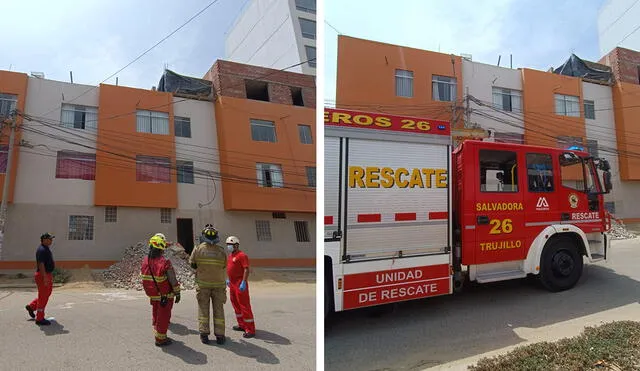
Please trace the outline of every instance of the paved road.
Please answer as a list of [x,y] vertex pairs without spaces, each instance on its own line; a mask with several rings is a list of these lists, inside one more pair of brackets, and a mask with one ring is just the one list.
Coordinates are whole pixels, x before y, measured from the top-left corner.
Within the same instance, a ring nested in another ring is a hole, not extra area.
[[586,265],[582,279],[574,289],[554,294],[540,289],[533,280],[519,280],[472,287],[458,295],[407,302],[397,305],[394,312],[375,317],[365,310],[338,313],[325,327],[325,370],[421,370],[426,368],[463,370],[484,354],[503,352],[517,345],[544,340],[554,341],[562,337],[578,335],[585,326],[596,325],[602,321],[623,320],[640,320],[640,240],[614,241],[612,258],[607,262]]
[[[257,326],[257,338],[244,340],[239,332],[227,331],[227,343],[223,346],[201,344],[197,330],[197,310],[194,291],[184,291],[181,302],[174,306],[169,335],[175,343],[162,349],[154,346],[149,302],[142,292],[119,290],[55,290],[47,309],[47,317],[54,316],[56,321],[50,326],[38,327],[28,316],[24,307],[35,293],[23,290],[0,291],[0,360],[0,370],[186,370],[190,369],[249,370],[314,370],[316,360],[315,333],[315,284],[290,283],[271,286],[252,285],[252,304]],[[229,301],[225,306],[226,322],[229,329],[236,319]]]

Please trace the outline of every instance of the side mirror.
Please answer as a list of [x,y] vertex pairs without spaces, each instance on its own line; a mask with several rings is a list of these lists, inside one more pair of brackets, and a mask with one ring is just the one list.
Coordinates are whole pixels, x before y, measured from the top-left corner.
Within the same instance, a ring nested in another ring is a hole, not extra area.
[[603,183],[605,190],[606,193],[608,193],[612,190],[612,186],[611,175],[610,171],[605,171],[603,174]]

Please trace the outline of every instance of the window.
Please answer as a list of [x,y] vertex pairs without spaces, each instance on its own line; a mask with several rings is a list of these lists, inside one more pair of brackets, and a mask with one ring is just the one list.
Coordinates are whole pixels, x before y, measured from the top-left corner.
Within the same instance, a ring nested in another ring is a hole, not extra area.
[[528,153],[526,156],[527,176],[528,188],[530,192],[553,192],[554,188],[552,156],[548,154]]
[[272,215],[273,218],[276,219],[286,219],[286,214],[283,212],[273,212]]
[[309,187],[316,187],[316,167],[306,167],[306,173]]
[[304,102],[302,93],[302,89],[297,87],[291,87],[292,101],[293,105],[298,106],[304,106]]
[[161,223],[164,224],[169,224],[171,223],[172,215],[172,210],[169,208],[161,208],[160,211],[160,215]]
[[521,112],[522,108],[522,95],[520,91],[496,87],[493,87],[493,104],[494,108],[506,111],[513,112]]
[[584,109],[585,119],[595,119],[595,105],[594,101],[590,100],[584,100]]
[[117,221],[117,207],[115,206],[107,206],[105,209],[105,223],[116,223]]
[[194,184],[194,167],[193,162],[189,161],[176,161],[177,175],[177,182],[180,183],[190,184]]
[[169,117],[168,113],[164,112],[149,111],[143,110],[138,110],[136,115],[137,121],[137,132],[158,134],[167,135],[169,134]]
[[302,18],[299,18],[301,29],[302,36],[305,38],[311,39],[315,39],[316,37],[316,23],[315,21]]
[[557,94],[555,94],[555,102],[556,114],[559,115],[576,117],[580,117],[579,102],[579,97]]
[[396,96],[405,97],[413,97],[413,73],[412,71],[396,69],[395,72]]
[[455,78],[450,77],[433,75],[432,85],[433,95],[433,100],[438,101],[455,101],[456,97],[456,89],[457,83]]
[[8,160],[8,145],[0,145],[0,173],[6,173],[7,164]]
[[316,48],[312,46],[305,45],[305,49],[308,62],[309,66],[315,68],[316,68]]
[[489,150],[480,150],[480,190],[483,192],[518,192],[518,186],[516,153],[511,151]]
[[250,119],[251,130],[252,140],[256,141],[269,142],[275,143],[277,140],[276,135],[275,126],[274,122],[256,119]]
[[308,228],[308,222],[306,221],[295,221],[294,223],[294,227],[296,235],[296,241],[299,242],[310,242],[310,238]]
[[95,130],[97,128],[98,114],[97,108],[93,107],[88,107],[77,105],[62,104],[62,126],[67,128],[82,129],[91,129]]
[[191,129],[190,118],[182,117],[175,117],[174,120],[175,132],[175,136],[178,137],[191,138]]
[[314,14],[316,13],[316,1],[314,0],[295,0],[296,7],[298,10]]
[[68,151],[57,151],[56,174],[56,179],[70,179],[95,180],[96,166],[96,154]]
[[269,102],[268,83],[260,81],[249,80],[245,80],[245,87],[246,95],[247,99],[265,101]]
[[597,140],[588,140],[590,139],[586,140],[586,149],[589,154],[594,157],[598,157],[598,144]]
[[562,186],[568,188],[581,191],[584,191],[585,186],[582,160],[573,154],[565,153],[560,155],[560,168],[561,172],[560,174],[562,181]]
[[303,144],[313,144],[312,134],[310,125],[298,125],[300,142]]
[[93,240],[94,234],[94,216],[90,216],[70,215],[69,218],[69,223],[68,240]]
[[282,173],[280,165],[261,163],[257,163],[257,177],[258,185],[262,187],[268,187],[281,188],[284,186],[283,183]]
[[15,109],[17,101],[17,97],[16,95],[0,93],[0,117],[5,118],[10,117],[12,113]]
[[270,225],[269,221],[260,220],[256,220],[255,224],[256,224],[257,241],[271,241],[272,239],[271,234]]
[[136,158],[136,180],[141,182],[164,183],[171,183],[171,172],[170,174],[171,167],[169,158],[150,156],[138,155]]

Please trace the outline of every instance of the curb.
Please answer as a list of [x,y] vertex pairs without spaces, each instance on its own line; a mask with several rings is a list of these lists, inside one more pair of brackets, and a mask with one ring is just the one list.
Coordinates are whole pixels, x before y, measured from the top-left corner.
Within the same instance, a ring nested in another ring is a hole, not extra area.
[[[37,286],[34,284],[0,284],[0,289],[11,289],[30,288],[37,289]],[[54,283],[53,288],[65,286],[64,285],[56,283]]]

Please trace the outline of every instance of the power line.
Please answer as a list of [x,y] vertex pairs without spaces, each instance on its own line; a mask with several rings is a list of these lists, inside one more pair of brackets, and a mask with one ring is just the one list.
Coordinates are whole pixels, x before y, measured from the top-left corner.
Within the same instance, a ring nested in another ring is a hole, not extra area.
[[338,35],[342,35],[342,33],[336,28],[332,25],[325,19],[324,21],[325,23],[326,24],[335,31]]
[[632,8],[637,4],[640,0],[636,0],[633,4],[626,9],[619,17],[610,24],[602,31],[601,31],[599,35],[601,35],[605,33],[607,31],[616,23]]

